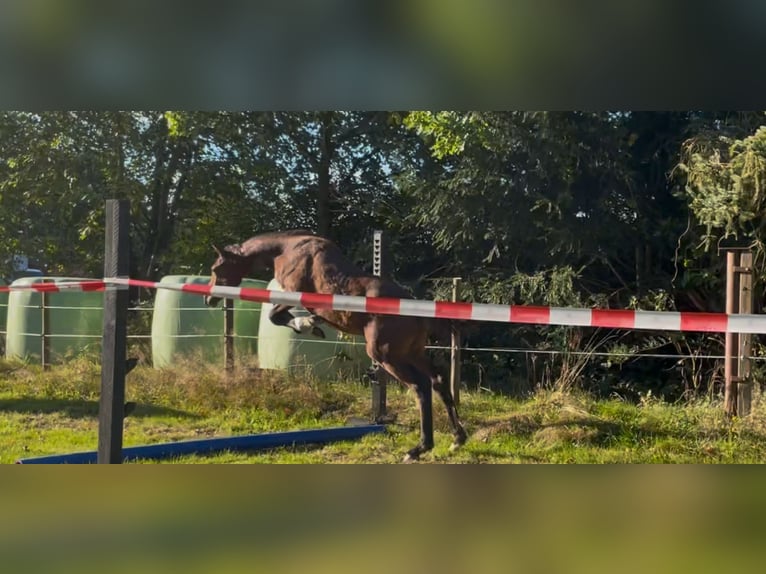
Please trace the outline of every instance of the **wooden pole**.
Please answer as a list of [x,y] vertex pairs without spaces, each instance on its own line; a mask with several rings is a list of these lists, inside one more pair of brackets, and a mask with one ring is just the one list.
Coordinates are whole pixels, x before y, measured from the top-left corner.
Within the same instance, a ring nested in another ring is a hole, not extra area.
[[[727,415],[732,417],[737,415],[738,375],[738,362],[737,358],[739,338],[737,333],[725,333],[725,385],[724,408]],[[726,292],[725,313],[730,314],[735,314],[739,305],[738,292],[738,274],[734,271],[739,262],[739,252],[731,250],[726,252],[727,261],[726,270]]]
[[[749,415],[751,410],[752,396],[752,382],[750,378],[750,358],[752,347],[752,334],[740,333],[738,343],[737,374],[739,378],[737,393],[737,414],[741,417]],[[752,251],[743,251],[740,255],[739,267],[737,271],[739,276],[739,303],[738,312],[744,314],[751,314],[753,309],[753,293],[752,289],[753,275],[752,267],[753,263],[753,256]]]
[[[451,330],[451,349],[450,388],[455,404],[459,407],[460,394],[461,372],[460,330],[454,323]],[[458,300],[458,287],[461,277],[453,277],[452,301],[455,302]]]
[[[97,463],[120,464],[122,459],[123,425],[124,410],[126,363],[128,292],[127,288],[116,288],[112,286],[104,292],[104,304],[102,352],[102,373],[99,406],[99,429]],[[106,212],[104,278],[129,277],[129,202],[125,200],[106,200]]]
[[234,300],[227,298],[224,301],[224,366],[226,371],[229,372],[233,370],[234,364],[234,339],[233,335],[234,327]]

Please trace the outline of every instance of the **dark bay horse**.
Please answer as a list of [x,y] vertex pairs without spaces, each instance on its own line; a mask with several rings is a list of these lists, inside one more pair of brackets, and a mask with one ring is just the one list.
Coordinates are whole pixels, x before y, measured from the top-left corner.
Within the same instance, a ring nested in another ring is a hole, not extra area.
[[[405,461],[417,460],[421,454],[433,448],[432,390],[438,394],[445,405],[454,436],[453,449],[466,442],[467,435],[460,422],[450,389],[435,372],[425,348],[433,322],[427,318],[368,314],[327,309],[307,309],[312,315],[299,321],[290,314],[291,305],[275,305],[269,316],[274,324],[290,327],[297,331],[311,330],[318,335],[323,336],[319,324],[323,321],[343,332],[365,336],[367,354],[396,379],[415,390],[420,413],[420,443],[408,452]],[[263,269],[273,268],[274,276],[284,290],[291,291],[375,297],[411,298],[404,289],[392,282],[378,277],[366,275],[348,260],[332,241],[305,231],[289,231],[257,235],[240,244],[215,249],[218,256],[211,268],[211,285],[238,286],[244,276],[254,268]],[[221,299],[207,296],[204,303],[215,306]]]

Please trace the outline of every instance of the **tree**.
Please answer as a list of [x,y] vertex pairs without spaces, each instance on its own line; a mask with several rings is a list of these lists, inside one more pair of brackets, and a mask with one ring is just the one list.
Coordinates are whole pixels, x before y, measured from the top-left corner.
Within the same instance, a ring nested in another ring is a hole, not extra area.
[[[673,254],[686,224],[686,203],[675,194],[677,184],[671,176],[683,142],[707,118],[695,112],[634,113],[630,112],[589,113],[577,112],[416,113],[409,115],[405,122],[430,145],[434,161],[413,176],[408,192],[415,197],[413,219],[421,225],[433,225],[437,249],[448,263],[450,273],[472,278],[464,294],[473,300],[547,305],[606,306],[666,309],[675,307]],[[579,337],[577,329],[481,329],[482,344],[497,343],[534,348],[574,348],[588,339]],[[611,343],[638,349],[671,343],[670,336],[622,332]],[[594,381],[604,380],[603,373],[593,376]]]
[[717,292],[722,288],[722,263],[718,257],[715,262],[710,259],[720,239],[732,237],[752,242],[755,258],[754,266],[757,285],[763,286],[765,276],[762,270],[766,261],[766,220],[763,215],[766,204],[766,127],[763,112],[751,113],[721,114],[702,125],[696,134],[684,143],[681,160],[678,165],[678,174],[683,186],[679,194],[687,200],[696,225],[690,226],[684,260],[686,282],[701,286],[715,285]]
[[387,228],[392,220],[398,219],[395,206],[398,195],[395,180],[408,164],[413,146],[417,147],[421,144],[397,119],[397,114],[385,112],[357,112],[329,112],[273,113],[268,134],[270,154],[282,169],[279,186],[292,227],[307,228],[338,241],[351,256],[359,262],[369,263],[372,229]]
[[23,251],[46,263],[53,273],[99,275],[103,248],[103,207],[106,197],[129,198],[133,211],[131,274],[155,278],[179,264],[199,267],[199,261],[210,257],[210,243],[226,235],[239,238],[261,222],[279,223],[278,215],[284,211],[270,192],[277,165],[264,153],[262,114],[131,112],[49,112],[38,114],[5,112],[0,123],[0,227],[9,238],[6,251]]

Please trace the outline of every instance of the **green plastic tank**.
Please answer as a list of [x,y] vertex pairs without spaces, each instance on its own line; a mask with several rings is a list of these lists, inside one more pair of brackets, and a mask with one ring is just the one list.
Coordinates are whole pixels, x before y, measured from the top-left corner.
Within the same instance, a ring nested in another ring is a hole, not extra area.
[[[100,353],[103,327],[103,292],[64,291],[45,294],[50,337],[49,344],[51,362],[60,362],[69,355],[85,352]],[[30,290],[17,290],[8,294],[6,349],[5,354],[7,358],[28,359],[40,363],[42,354],[42,306],[43,294]],[[14,280],[12,286],[27,285],[43,282],[55,282],[80,281],[84,279],[67,277],[27,277]]]
[[[363,337],[347,335],[325,324],[320,325],[327,339],[322,339],[309,333],[297,333],[288,327],[274,325],[268,316],[273,304],[264,303],[260,320],[259,333],[259,366],[264,369],[285,370],[289,372],[309,372],[320,378],[357,377],[370,366],[370,360],[366,353]],[[282,289],[276,280],[272,280],[268,285],[269,290],[281,291]],[[292,313],[296,316],[307,316],[308,312],[301,308],[293,308]]]
[[[224,304],[214,308],[206,307],[203,296],[164,289],[157,289],[152,318],[152,347],[153,367],[158,368],[169,366],[180,356],[189,356],[210,362],[223,362]],[[234,333],[238,338],[234,339],[235,358],[245,355],[256,355],[258,347],[257,340],[261,307],[261,303],[234,300]],[[192,284],[208,284],[211,277],[190,275],[170,275],[162,278],[160,283]],[[244,278],[241,287],[264,288],[268,282]]]

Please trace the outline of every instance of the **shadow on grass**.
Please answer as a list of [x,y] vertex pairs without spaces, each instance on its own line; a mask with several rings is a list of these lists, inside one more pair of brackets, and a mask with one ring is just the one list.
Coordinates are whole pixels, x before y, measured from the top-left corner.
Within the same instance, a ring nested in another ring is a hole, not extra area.
[[[509,462],[510,456],[508,452],[501,452],[494,448],[482,446],[470,446],[469,455],[475,458],[479,461],[485,461],[489,459],[496,459],[505,462]],[[512,456],[522,463],[543,463],[547,462],[546,458],[540,455],[520,452],[514,452]]]
[[[98,417],[99,405],[98,401],[70,399],[43,399],[35,397],[20,397],[11,399],[0,399],[0,412],[12,412],[28,414],[41,414],[60,413],[71,418],[79,418]],[[131,418],[141,418],[157,416],[169,416],[192,419],[200,419],[201,415],[181,410],[141,403],[137,403],[134,410],[127,416]]]

